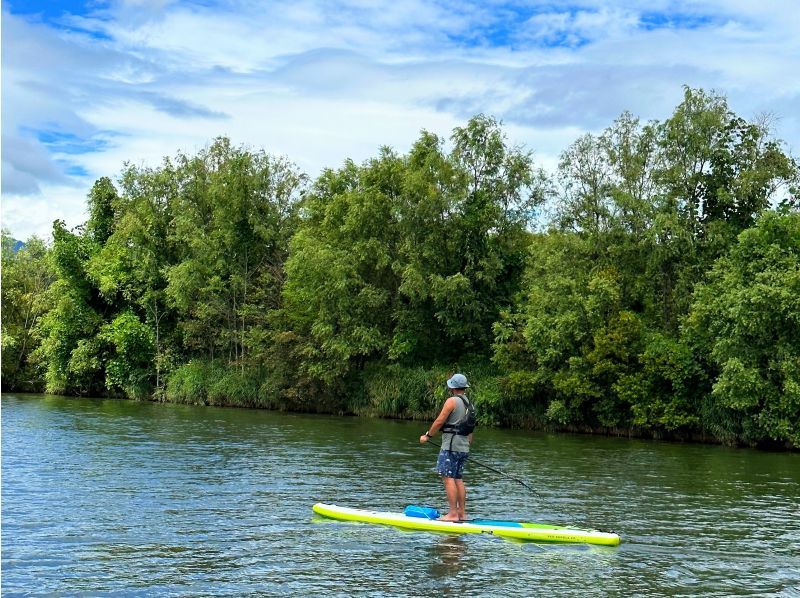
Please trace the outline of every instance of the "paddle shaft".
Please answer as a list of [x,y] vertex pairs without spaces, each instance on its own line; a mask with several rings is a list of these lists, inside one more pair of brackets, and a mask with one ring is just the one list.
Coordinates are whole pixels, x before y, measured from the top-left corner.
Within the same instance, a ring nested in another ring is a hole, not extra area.
[[[535,489],[523,480],[500,470],[492,466],[470,457],[469,461],[490,470],[502,476],[515,481],[519,483],[538,497],[541,498]],[[441,444],[436,443],[431,438],[427,442],[438,448],[441,448]]]
[[[529,484],[517,477],[509,474],[499,469],[471,457],[470,457],[469,462],[478,464],[479,465],[502,476],[518,482],[536,496],[540,501],[545,502],[541,495]],[[594,527],[585,523],[575,521],[574,525],[589,529],[594,529]],[[426,442],[440,449],[442,445],[437,443],[431,439]],[[466,519],[465,520],[461,520],[461,522],[469,522],[472,520]]]

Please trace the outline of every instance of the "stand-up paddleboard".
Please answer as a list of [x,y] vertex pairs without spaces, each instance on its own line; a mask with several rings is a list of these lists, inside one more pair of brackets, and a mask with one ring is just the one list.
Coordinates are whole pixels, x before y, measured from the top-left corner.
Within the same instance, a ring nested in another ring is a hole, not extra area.
[[388,525],[411,530],[432,531],[456,534],[475,533],[485,533],[513,539],[545,542],[578,543],[612,546],[620,545],[620,537],[614,533],[588,529],[573,528],[546,524],[486,519],[473,519],[462,522],[454,522],[410,516],[400,513],[386,512],[344,507],[317,502],[313,507],[314,512],[322,516],[339,520]]

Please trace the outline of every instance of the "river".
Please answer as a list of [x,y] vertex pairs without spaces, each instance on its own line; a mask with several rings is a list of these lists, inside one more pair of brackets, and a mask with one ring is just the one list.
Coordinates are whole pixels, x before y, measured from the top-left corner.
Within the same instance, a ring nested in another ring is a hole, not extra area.
[[435,449],[417,444],[424,423],[47,396],[3,394],[2,399],[2,595],[121,595],[196,596],[286,595],[314,596],[533,595],[773,595],[800,596],[800,454],[626,439],[478,429],[472,456],[527,481],[537,492],[472,463],[467,465],[468,511],[473,516],[588,524],[619,533],[624,541],[619,547],[519,543],[483,535],[452,536],[321,520],[310,509],[316,501],[397,511],[412,503],[445,506],[439,479],[433,471]]

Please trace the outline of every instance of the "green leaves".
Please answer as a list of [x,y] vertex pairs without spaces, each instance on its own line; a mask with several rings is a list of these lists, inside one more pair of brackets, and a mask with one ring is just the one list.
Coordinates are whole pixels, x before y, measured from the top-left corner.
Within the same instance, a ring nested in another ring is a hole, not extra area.
[[325,170],[311,184],[288,160],[234,145],[224,137],[193,155],[179,154],[155,167],[125,166],[117,182],[101,177],[89,191],[87,224],[70,231],[57,220],[50,250],[35,239],[15,254],[9,234],[3,236],[3,383],[45,379],[49,391],[162,397],[180,401],[415,416],[437,409],[446,372],[467,356],[478,374],[475,391],[486,423],[612,430],[645,429],[655,434],[712,433],[727,442],[799,444],[800,403],[800,285],[797,163],[769,133],[768,122],[749,122],[732,113],[723,96],[686,87],[682,101],[666,121],[643,123],[627,112],[601,133],[583,135],[563,152],[555,180],[534,166],[532,152],[510,144],[498,120],[479,114],[444,139],[424,130],[406,155],[384,147],[370,160]]
[[394,217],[390,200],[399,190],[392,186],[397,158],[385,151],[381,158],[360,169],[349,163],[339,173],[327,172],[315,183],[314,192],[302,203],[307,215],[291,243],[291,255],[286,264],[286,282],[283,292],[287,322],[306,346],[302,351],[306,358],[301,366],[308,376],[330,382],[348,373],[352,360],[365,357],[384,349],[389,343],[388,335],[392,295],[398,285],[392,265],[396,258],[396,244],[392,227]]
[[45,378],[47,391],[53,393],[76,393],[81,394],[98,393],[103,391],[101,347],[93,340],[102,324],[102,318],[88,303],[81,289],[77,289],[71,285],[70,281],[61,279],[55,282],[47,291],[53,306],[42,319],[37,328],[37,333],[41,338],[41,343],[34,356],[43,362],[46,368]]
[[675,112],[660,128],[660,143],[665,162],[658,172],[658,177],[670,202],[674,202],[686,222],[698,236],[703,237],[712,223],[725,222],[734,236],[752,224],[756,216],[769,205],[774,193],[796,176],[796,166],[791,158],[782,151],[779,142],[769,139],[769,127],[764,123],[750,123],[730,112],[725,97],[686,87],[684,99]]
[[710,365],[720,373],[713,385],[714,410],[722,413],[718,433],[752,442],[765,436],[774,440],[797,443],[800,438],[800,404],[797,400],[797,373],[800,360],[800,214],[764,212],[753,228],[741,233],[728,255],[718,260],[710,273],[709,282],[698,287],[686,327],[699,352],[709,356]]
[[41,390],[41,374],[33,358],[41,339],[36,330],[42,319],[51,308],[51,298],[46,292],[56,277],[44,242],[36,237],[29,238],[22,247],[15,249],[15,241],[7,231],[2,230],[2,380],[4,389]]
[[183,341],[192,353],[211,359],[220,354],[243,367],[249,354],[260,349],[249,345],[253,327],[264,327],[268,310],[279,307],[284,262],[288,249],[288,241],[294,231],[295,204],[304,179],[287,160],[232,146],[229,140],[221,138],[196,156],[179,155],[174,170],[171,166],[164,171],[175,180],[175,195],[168,200],[168,213],[173,214],[167,230],[167,239],[175,248],[175,259],[161,267],[166,279],[165,292],[170,307],[176,310]]
[[[754,442],[768,438],[797,441],[790,423],[797,420],[792,373],[796,351],[800,295],[793,281],[797,268],[794,248],[800,235],[795,225],[777,224],[778,215],[764,210],[788,190],[797,176],[797,167],[763,125],[746,122],[729,111],[724,97],[686,88],[684,99],[667,122],[643,125],[627,113],[598,136],[583,135],[563,154],[560,166],[561,189],[551,232],[534,241],[520,299],[495,326],[495,361],[507,368],[537,375],[537,395],[548,404],[546,417],[555,424],[613,427],[641,426],[648,429],[684,432],[707,428],[728,442]],[[747,229],[761,213],[757,226]]]
[[309,376],[331,381],[357,370],[370,360],[387,358],[408,363],[446,360],[469,351],[487,351],[491,328],[501,307],[509,304],[521,277],[532,207],[542,200],[535,190],[536,177],[529,154],[508,146],[497,121],[480,115],[454,131],[452,153],[446,154],[438,137],[424,131],[408,156],[399,156],[385,147],[378,157],[358,166],[348,161],[340,170],[323,172],[302,204],[300,228],[292,241],[283,296],[287,325],[303,345],[301,369]]
[[155,352],[155,336],[153,330],[145,324],[131,311],[126,311],[101,328],[98,339],[110,345],[109,355],[105,364],[106,386],[110,389],[121,389],[128,397],[141,399],[149,397],[152,390],[154,374],[153,363]]

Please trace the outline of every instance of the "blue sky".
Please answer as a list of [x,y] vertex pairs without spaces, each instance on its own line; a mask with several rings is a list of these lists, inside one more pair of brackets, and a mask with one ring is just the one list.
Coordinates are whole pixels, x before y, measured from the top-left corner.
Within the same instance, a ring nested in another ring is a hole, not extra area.
[[264,2],[259,0],[69,0],[2,0],[2,224],[20,239],[34,233],[47,238],[56,217],[73,226],[85,220],[85,197],[95,178],[118,175],[124,162],[153,166],[178,151],[195,152],[221,134],[237,143],[287,156],[311,176],[350,157],[358,161],[374,156],[382,144],[405,152],[423,128],[444,136],[478,111],[503,119],[509,139],[532,150],[539,165],[553,171],[560,153],[582,133],[600,131],[627,109],[643,119],[665,119],[680,100],[684,84],[726,93],[733,110],[747,118],[774,113],[775,133],[796,156],[800,151],[800,70],[800,4],[793,0],[701,0],[541,1],[305,0]]

